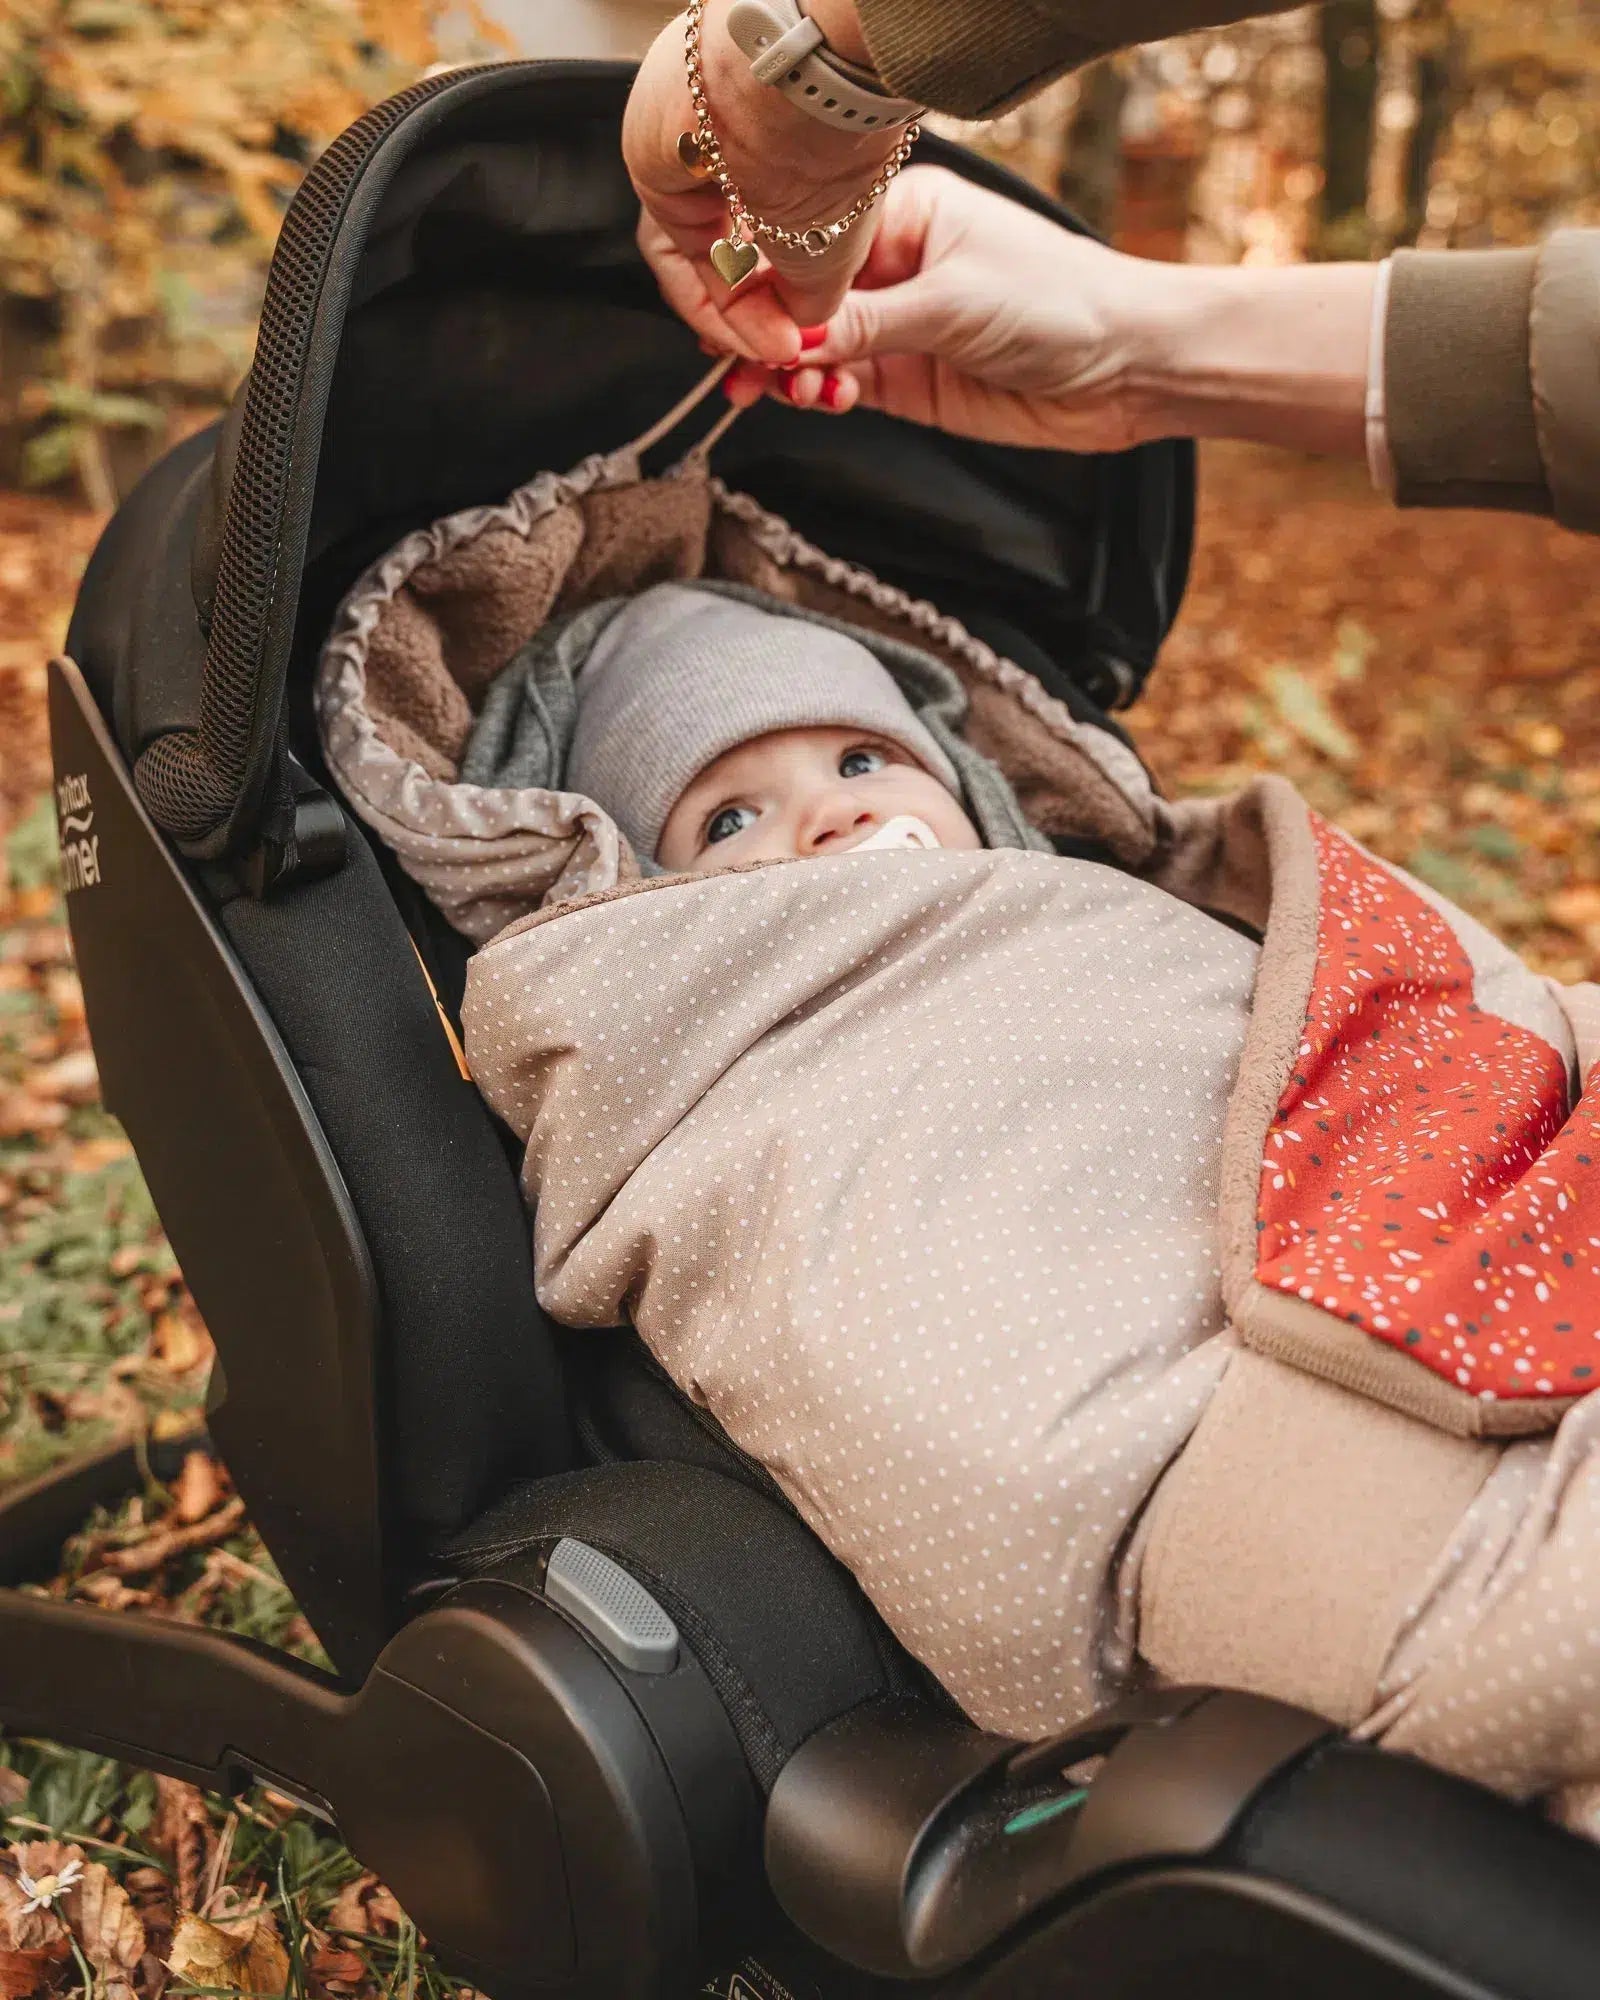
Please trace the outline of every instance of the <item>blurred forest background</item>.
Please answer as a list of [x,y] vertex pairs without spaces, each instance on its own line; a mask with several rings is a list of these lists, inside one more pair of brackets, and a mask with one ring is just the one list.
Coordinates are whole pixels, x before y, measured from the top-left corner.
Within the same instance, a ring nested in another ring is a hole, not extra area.
[[[264,276],[282,214],[306,165],[349,120],[432,64],[508,53],[635,54],[669,8],[640,0],[0,0],[0,1485],[33,1477],[65,1454],[128,1436],[177,1439],[197,1423],[211,1352],[122,1133],[102,1108],[57,883],[43,708],[44,670],[105,513],[155,453],[223,408],[247,367]],[[1592,545],[1538,520],[1393,512],[1369,491],[1364,470],[1242,448],[1206,449],[1195,570],[1182,615],[1133,726],[1160,778],[1175,792],[1232,786],[1264,766],[1286,771],[1323,810],[1481,915],[1542,969],[1566,980],[1600,975],[1600,629]],[[1600,0],[1332,0],[1329,5],[1134,51],[1061,83],[992,128],[955,131],[1053,189],[1125,248],[1155,257],[1267,262],[1529,243],[1560,224],[1600,222]],[[327,1833],[270,1791],[227,1803],[57,1746],[0,1738],[0,2000],[94,1986],[121,2000],[248,1991],[340,2000],[452,1990],[395,1901]],[[111,1607],[206,1621],[319,1656],[219,1463],[198,1451],[70,1542],[49,1591]],[[24,1915],[25,1889],[77,1862],[77,1886]]]
[[[9,0],[0,21],[0,478],[37,487],[69,482],[102,507],[172,426],[196,420],[229,397],[246,364],[263,275],[283,208],[308,161],[351,118],[431,62],[514,50],[635,49],[669,9],[627,0],[220,0]],[[1551,226],[1600,215],[1600,7],[1595,0],[1331,0],[1329,5],[1136,50],[1064,81],[997,125],[968,136],[1060,193],[1094,224],[1140,254],[1230,262],[1380,254],[1400,243],[1437,247],[1524,243]]]

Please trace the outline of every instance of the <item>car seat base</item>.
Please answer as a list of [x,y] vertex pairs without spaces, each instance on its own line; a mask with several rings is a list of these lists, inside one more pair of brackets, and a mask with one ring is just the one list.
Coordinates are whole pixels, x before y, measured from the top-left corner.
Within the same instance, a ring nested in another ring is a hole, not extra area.
[[[525,1562],[521,1572],[467,1582],[401,1627],[359,1687],[253,1641],[188,1625],[0,1588],[0,1727],[57,1739],[228,1795],[262,1780],[337,1826],[359,1858],[383,1877],[453,1971],[502,2000],[646,2000],[690,1985],[705,1936],[726,1933],[729,1910],[760,1894],[756,1802],[736,1739],[700,1666],[685,1648],[669,1672],[631,1673],[540,1595],[539,1565]],[[86,1474],[72,1467],[59,1483],[76,1500]],[[123,1462],[109,1454],[97,1467],[106,1476]]]

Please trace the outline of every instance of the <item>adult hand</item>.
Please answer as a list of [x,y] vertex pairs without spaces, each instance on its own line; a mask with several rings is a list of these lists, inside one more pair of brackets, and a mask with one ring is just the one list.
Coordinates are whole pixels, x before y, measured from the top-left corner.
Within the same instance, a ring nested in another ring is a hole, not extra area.
[[[664,29],[643,60],[623,121],[623,156],[643,206],[639,242],[667,301],[709,346],[783,367],[800,352],[799,325],[824,322],[838,307],[872,246],[876,212],[859,220],[823,257],[761,243],[765,261],[760,271],[731,293],[709,264],[710,245],[729,231],[726,203],[716,182],[695,178],[678,155],[678,139],[696,126],[685,63],[685,18],[681,15]],[[899,141],[899,133],[849,135],[812,118],[771,87],[757,83],[725,28],[729,0],[707,0],[701,36],[702,64],[711,116],[730,173],[755,216],[798,230],[837,219],[871,184]],[[864,60],[852,0],[812,0],[809,9],[841,56]]]
[[1127,256],[1076,234],[945,169],[918,166],[891,185],[873,249],[845,305],[820,335],[808,334],[803,366],[785,375],[747,366],[730,378],[729,394],[740,403],[770,392],[792,403],[844,412],[859,402],[906,419],[997,443],[1099,453],[1170,435],[1251,437],[1321,451],[1360,453],[1374,266],[1353,264],[1265,270],[1174,265]]
[[1093,452],[1122,449],[1136,437],[1133,397],[1145,327],[1160,314],[1164,267],[1113,252],[943,168],[917,167],[900,176],[888,193],[875,243],[853,290],[790,380],[742,370],[730,392],[741,402],[768,387],[789,401],[846,410],[858,401],[897,416],[990,441]]

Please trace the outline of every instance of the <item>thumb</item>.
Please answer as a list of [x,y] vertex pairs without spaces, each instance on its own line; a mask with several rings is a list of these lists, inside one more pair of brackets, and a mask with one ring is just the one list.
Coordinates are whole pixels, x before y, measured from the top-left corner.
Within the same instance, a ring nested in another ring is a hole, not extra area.
[[879,289],[851,290],[827,324],[822,343],[806,348],[806,363],[823,367],[847,364],[890,352],[937,354],[950,316],[936,285],[927,275],[918,275],[903,283]]
[[818,325],[830,320],[840,309],[870,253],[877,228],[877,216],[870,212],[820,253],[815,255],[780,244],[762,240],[761,249],[773,272],[778,295],[799,325]]

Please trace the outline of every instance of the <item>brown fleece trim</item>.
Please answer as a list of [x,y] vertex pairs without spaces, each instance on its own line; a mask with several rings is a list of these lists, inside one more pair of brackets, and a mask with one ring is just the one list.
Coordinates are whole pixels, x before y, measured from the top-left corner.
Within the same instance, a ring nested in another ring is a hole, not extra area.
[[1260,934],[1267,926],[1272,890],[1271,863],[1258,793],[1254,785],[1230,797],[1162,802],[1158,854],[1143,872],[1149,881],[1194,906],[1242,922]]
[[1600,315],[1600,229],[1558,231],[1541,247],[1534,276],[1530,320],[1530,374],[1535,427],[1556,518],[1569,528],[1592,533],[1600,530]]
[[[1239,1316],[1240,1303],[1255,1280],[1260,1179],[1268,1135],[1301,1045],[1317,962],[1319,873],[1307,805],[1286,781],[1271,777],[1258,780],[1232,805],[1235,813],[1254,817],[1270,868],[1271,898],[1245,1046],[1224,1129],[1220,1192],[1220,1220],[1224,1298],[1231,1315]],[[1248,848],[1253,838],[1247,817],[1241,839]]]
[[1145,860],[1154,844],[1151,826],[1104,771],[1083,750],[1040,727],[1040,719],[1023,708],[1011,692],[973,679],[965,675],[969,699],[966,738],[1007,774],[1025,816],[1045,834],[1102,840],[1119,860],[1133,866]]
[[369,713],[376,735],[400,758],[415,763],[431,778],[444,783],[454,782],[458,768],[457,760],[444,756],[432,736],[424,736],[410,723],[395,715],[374,709],[369,705]]
[[715,509],[707,541],[707,573],[757,589],[786,603],[797,605],[801,602],[800,580],[796,573],[779,563],[759,544],[748,525],[725,509]]
[[441,662],[475,710],[490,683],[524,643],[546,620],[585,540],[585,516],[580,506],[568,502],[541,518],[525,536],[506,526],[489,529],[412,573],[403,591],[433,619],[438,630]]
[[1139,1651],[1166,1680],[1235,1686],[1304,1705],[1346,1726],[1370,1713],[1378,1679],[1401,1622],[1500,1453],[1493,1445],[1466,1440],[1260,1354],[1236,1353],[1184,1450],[1156,1489],[1147,1518],[1139,1590]]
[[1600,1091],[1600,1074],[1591,1078],[1591,1072],[1600,1061],[1600,983],[1586,982],[1565,985],[1548,977],[1544,983],[1563,1012],[1572,1030],[1577,1053],[1577,1070],[1580,1081],[1587,1080]]
[[1539,1434],[1553,1429],[1578,1398],[1533,1397],[1484,1401],[1354,1324],[1301,1299],[1252,1282],[1232,1306],[1241,1335],[1251,1348],[1460,1437],[1505,1439]]
[[1386,320],[1384,365],[1387,436],[1396,474],[1396,497],[1402,505],[1455,504],[1477,493],[1496,506],[1513,506],[1540,495],[1544,504],[1531,511],[1549,511],[1548,483],[1535,422],[1530,363],[1530,310],[1538,252],[1532,250],[1420,252],[1401,250],[1394,255]]
[[634,594],[660,583],[703,574],[712,501],[707,479],[686,474],[632,485],[600,488],[585,495],[581,503],[585,527],[584,541],[563,582],[555,610],[571,611],[610,596]]
[[544,622],[584,537],[583,515],[570,503],[541,518],[526,536],[504,527],[491,529],[418,566],[380,610],[366,648],[367,708],[380,740],[402,758],[413,758],[418,736],[433,748],[430,758],[416,758],[431,777],[452,782],[471,729],[475,702],[528,636]]
[[472,725],[472,708],[444,663],[436,621],[407,594],[389,605],[370,636],[367,652],[367,708],[381,739],[399,751],[399,741],[420,739],[432,747],[435,766],[443,765],[442,775],[453,776]]

